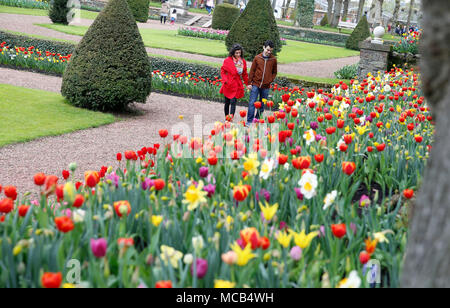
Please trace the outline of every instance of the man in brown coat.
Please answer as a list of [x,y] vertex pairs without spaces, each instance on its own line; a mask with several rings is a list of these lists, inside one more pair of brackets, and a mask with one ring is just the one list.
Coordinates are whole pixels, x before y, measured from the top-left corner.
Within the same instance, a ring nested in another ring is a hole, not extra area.
[[255,103],[258,99],[258,95],[261,103],[261,108],[257,110],[256,119],[259,119],[264,110],[264,106],[263,99],[267,99],[269,94],[271,84],[277,76],[277,59],[272,54],[274,47],[274,43],[269,40],[264,43],[263,52],[255,57],[252,64],[249,76],[249,84],[248,88],[251,92],[249,102],[247,121],[247,126],[251,125],[255,120]]

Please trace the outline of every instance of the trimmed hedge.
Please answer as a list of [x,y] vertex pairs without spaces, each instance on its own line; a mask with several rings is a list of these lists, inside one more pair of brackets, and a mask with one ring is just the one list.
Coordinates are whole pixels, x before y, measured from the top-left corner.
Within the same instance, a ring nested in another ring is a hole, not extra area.
[[214,10],[212,21],[212,28],[222,30],[230,30],[233,24],[238,18],[240,14],[240,9],[231,4],[219,4]]
[[151,65],[145,49],[144,44],[136,23],[126,1],[127,0],[110,0],[105,8],[98,16],[77,47],[64,73],[61,91],[62,95],[68,99],[70,103],[76,106],[96,110],[107,111],[122,110],[129,104],[133,102],[145,103],[147,97],[151,91]]
[[315,30],[286,28],[284,27],[279,27],[279,29],[281,36],[297,37],[301,39],[305,38],[308,39],[312,39],[323,42],[329,42],[343,44],[345,45],[349,36],[344,34],[317,31]]
[[313,28],[314,24],[313,25],[313,21],[315,6],[315,1],[313,0],[296,0],[301,2],[297,5],[298,14],[297,16],[298,22],[300,27],[307,28]]
[[149,14],[149,10],[150,0],[127,0],[128,5],[136,21],[139,22],[146,23],[148,19]]
[[371,34],[368,22],[366,16],[363,16],[354,30],[348,39],[346,43],[346,48],[354,50],[360,50],[359,45],[359,43],[371,36]]
[[35,38],[19,35],[14,34],[2,31],[0,31],[0,42],[6,42],[8,46],[27,47],[33,46],[37,49],[44,51],[49,51],[53,53],[58,53],[66,55],[71,54],[74,52],[76,46],[75,42],[74,44],[68,43],[49,40]]
[[250,0],[243,12],[233,25],[226,39],[226,46],[229,51],[234,44],[238,43],[243,47],[245,58],[252,62],[254,57],[262,52],[264,43],[265,41],[270,40],[274,42],[274,55],[281,51],[282,43],[281,45],[280,35],[274,15],[270,0]]
[[66,25],[70,22],[67,20],[67,16],[70,10],[71,9],[67,7],[68,4],[68,0],[52,0],[49,10],[49,16],[53,23],[62,24]]

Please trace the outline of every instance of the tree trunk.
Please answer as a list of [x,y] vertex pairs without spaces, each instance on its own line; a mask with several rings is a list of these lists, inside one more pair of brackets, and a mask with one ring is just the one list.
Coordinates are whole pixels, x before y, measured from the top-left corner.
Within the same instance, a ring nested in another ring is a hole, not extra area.
[[347,19],[349,7],[350,0],[344,0],[343,5],[344,6],[342,18],[343,21],[347,21]]
[[364,12],[365,0],[359,0],[359,3],[357,17],[357,23],[358,23],[363,15]]
[[411,0],[409,10],[407,21],[407,31],[409,31],[409,29],[411,22],[412,13],[415,1],[416,0]]
[[342,7],[343,0],[336,0],[335,3],[334,13],[333,20],[331,26],[333,27],[337,27],[339,23],[341,15]]
[[[333,16],[333,12],[334,0],[327,0],[328,4],[327,13],[328,24],[330,24],[330,26],[332,22],[334,17]],[[298,1],[300,0],[296,0]]]
[[287,0],[286,7],[283,12],[283,19],[285,19],[287,15],[287,13],[290,7],[291,1],[292,0]]
[[379,18],[380,26],[384,26],[383,12],[383,8],[384,0],[378,0],[379,4],[379,10],[378,14]]
[[277,1],[278,0],[273,0],[272,3],[272,8],[275,9]]
[[391,23],[394,28],[397,25],[398,21],[398,17],[400,6],[401,1],[399,0],[395,0],[395,5],[393,13],[393,18],[392,16]]
[[281,18],[284,19],[286,18],[286,9],[287,11],[286,6],[286,0],[283,0],[282,9],[281,7],[282,13],[281,11],[282,15],[281,13]]
[[421,68],[422,74],[422,87],[428,103],[432,110],[436,125],[435,130],[434,143],[413,214],[410,224],[410,231],[405,261],[402,272],[401,287],[450,287],[450,264],[449,260],[450,248],[450,182],[448,178],[450,171],[450,135],[448,131],[450,124],[450,98],[448,94],[450,90],[450,39],[450,0],[422,0],[423,24],[424,32],[422,38],[422,46],[421,50],[422,58]]

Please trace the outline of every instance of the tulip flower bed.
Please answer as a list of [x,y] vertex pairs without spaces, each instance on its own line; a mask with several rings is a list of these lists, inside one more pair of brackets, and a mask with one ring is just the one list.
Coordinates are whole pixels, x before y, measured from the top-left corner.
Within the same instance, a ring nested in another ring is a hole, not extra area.
[[419,51],[419,42],[421,37],[421,33],[420,31],[417,31],[406,34],[406,32],[400,42],[396,43],[393,48],[394,51],[400,53],[410,53],[416,55]]
[[64,71],[67,63],[70,59],[71,55],[63,55],[46,51],[40,51],[31,46],[27,48],[23,47],[8,47],[5,42],[0,43],[0,64],[35,70],[58,74],[62,74]]
[[[238,114],[235,122],[216,123],[210,135],[203,139],[174,134],[163,128],[159,132],[160,144],[146,145],[140,150],[116,154],[119,165],[86,172],[84,180],[79,182],[71,176],[77,168],[74,163],[58,177],[53,175],[35,174],[34,181],[40,191],[40,199],[18,198],[16,187],[6,186],[0,189],[4,196],[0,200],[0,247],[0,287],[74,287],[75,283],[91,287],[372,287],[366,278],[369,264],[374,265],[382,286],[397,287],[407,238],[409,203],[420,183],[433,138],[433,124],[430,111],[421,95],[416,72],[396,70],[349,84],[339,83],[330,92],[293,89],[283,95],[279,111],[264,113],[265,117],[249,128],[243,128],[237,118],[246,119],[245,110]],[[80,282],[73,270],[78,263]]]
[[[184,28],[179,28],[178,33],[178,35],[190,37],[195,37],[216,40],[220,40],[225,41],[227,36],[229,32],[228,30],[219,30],[204,28],[186,27],[182,27]],[[281,38],[282,45],[286,45],[287,44],[287,40],[285,38]]]

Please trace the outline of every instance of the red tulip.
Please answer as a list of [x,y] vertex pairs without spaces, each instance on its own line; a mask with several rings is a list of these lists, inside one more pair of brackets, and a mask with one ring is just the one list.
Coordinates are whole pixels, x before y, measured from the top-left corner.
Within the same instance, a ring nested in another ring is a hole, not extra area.
[[69,178],[70,175],[70,172],[66,170],[64,170],[62,171],[62,175],[65,181],[66,180]]
[[18,207],[18,212],[20,217],[25,217],[30,207],[31,206],[24,205],[22,205]]
[[120,161],[118,162],[122,161],[122,153],[117,153],[116,156],[117,161]]
[[342,164],[343,172],[350,176],[351,175],[355,172],[356,168],[356,164],[353,162],[343,162]]
[[279,165],[283,165],[287,162],[288,158],[288,156],[283,154],[280,154],[278,158],[279,164]]
[[414,190],[410,189],[405,189],[403,193],[405,198],[410,199],[414,196]]
[[17,198],[17,190],[15,186],[6,186],[2,189],[4,189],[4,192],[5,196],[13,200],[16,200]]
[[160,129],[162,130],[159,130],[159,134],[161,138],[166,138],[168,135],[168,130],[164,129]]
[[423,137],[421,136],[415,136],[415,141],[418,143],[422,143],[423,139]]
[[73,206],[73,207],[78,208],[82,207],[83,204],[85,200],[83,196],[84,195],[78,194],[77,194],[74,201]]
[[216,165],[218,161],[217,157],[215,156],[210,156],[208,159],[208,163],[211,165]]
[[60,272],[56,273],[44,273],[41,280],[42,286],[42,287],[52,289],[56,289],[60,287],[63,279],[62,277],[62,273]]
[[128,216],[131,212],[131,207],[130,203],[126,200],[122,200],[124,201],[118,201],[113,204],[116,214],[120,217],[124,216],[122,215]]
[[43,173],[37,173],[34,177],[34,181],[35,185],[40,186],[44,185],[46,179],[46,175]]
[[360,253],[359,259],[361,263],[362,265],[363,263],[363,265],[368,263],[370,259],[371,256],[365,251],[364,251]]
[[86,172],[85,173],[85,183],[88,187],[93,188],[100,182],[100,177],[98,172],[94,171],[88,171]]
[[314,157],[316,161],[316,162],[320,163],[323,162],[324,158],[324,154],[318,154],[314,156]]
[[345,121],[340,119],[337,121],[337,126],[340,130],[341,129],[344,127],[345,123]]
[[240,112],[240,116],[243,118],[245,118],[247,114],[248,113],[244,110],[241,110]]
[[67,216],[63,216],[61,217],[56,217],[55,220],[54,220],[58,230],[64,233],[67,233],[73,230],[74,228],[74,224],[72,220],[68,217]]
[[351,144],[353,140],[351,135],[344,135],[344,141],[347,145]]
[[14,202],[12,199],[8,198],[5,199],[1,200],[0,201],[0,213],[7,214],[11,212],[14,208]]
[[382,144],[376,146],[376,147],[379,152],[381,152],[385,150],[386,146],[384,143]]
[[254,107],[257,109],[260,109],[262,107],[262,103],[258,101],[254,103]]
[[172,288],[172,283],[169,279],[168,281],[159,281],[155,284],[155,288]]
[[346,234],[346,225],[344,224],[334,224],[332,225],[331,226],[332,232],[335,237],[340,238],[344,237]]
[[165,181],[162,179],[155,179],[154,181],[155,189],[158,191],[162,190],[165,186]]
[[270,240],[266,237],[261,237],[260,240],[260,246],[263,250],[267,250],[270,246]]
[[311,158],[308,156],[304,157],[300,157],[292,160],[292,165],[293,163],[294,168],[304,170],[302,169],[307,169],[310,167],[311,163]]

